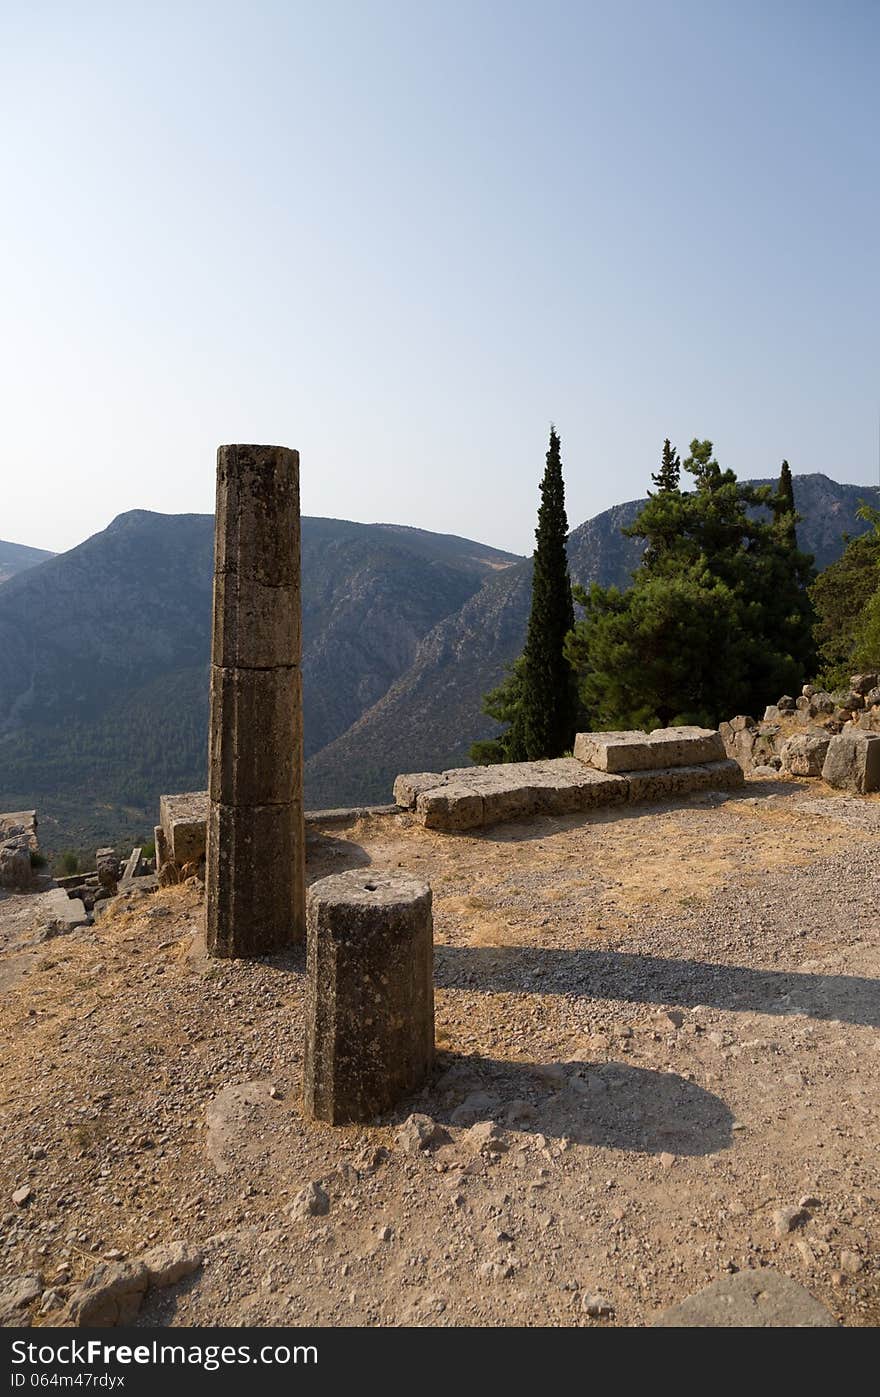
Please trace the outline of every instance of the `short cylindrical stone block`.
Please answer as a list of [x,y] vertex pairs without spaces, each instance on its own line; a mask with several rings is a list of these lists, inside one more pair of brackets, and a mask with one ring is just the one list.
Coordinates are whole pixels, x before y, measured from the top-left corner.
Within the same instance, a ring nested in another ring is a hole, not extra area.
[[229,445],[218,449],[209,754],[209,815],[207,829],[207,943],[210,954],[227,957],[264,955],[305,938],[302,712],[300,660],[301,632],[299,480],[299,453],[279,446]]
[[368,1121],[389,1110],[426,1081],[434,1058],[433,952],[432,897],[429,885],[403,872],[380,873],[360,868],[313,883],[307,898],[308,948],[304,1106],[306,1115],[334,1124]]

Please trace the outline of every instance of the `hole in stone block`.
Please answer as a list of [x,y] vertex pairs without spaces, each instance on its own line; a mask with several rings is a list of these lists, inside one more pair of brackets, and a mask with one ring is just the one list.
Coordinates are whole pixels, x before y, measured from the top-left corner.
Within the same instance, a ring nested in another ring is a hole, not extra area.
[[373,882],[369,882],[364,885],[365,890],[372,892],[377,890],[377,885]]

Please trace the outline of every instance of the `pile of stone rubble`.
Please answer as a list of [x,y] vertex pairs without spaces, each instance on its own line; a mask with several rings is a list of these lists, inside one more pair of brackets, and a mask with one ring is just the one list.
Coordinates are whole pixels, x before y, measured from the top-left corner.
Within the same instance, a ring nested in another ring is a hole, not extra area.
[[747,773],[768,775],[777,772],[789,776],[822,777],[834,787],[867,794],[880,788],[880,675],[870,673],[851,676],[849,689],[843,694],[833,694],[805,685],[799,697],[783,696],[766,710],[761,723],[748,715],[740,715],[719,725],[727,756],[736,760]]

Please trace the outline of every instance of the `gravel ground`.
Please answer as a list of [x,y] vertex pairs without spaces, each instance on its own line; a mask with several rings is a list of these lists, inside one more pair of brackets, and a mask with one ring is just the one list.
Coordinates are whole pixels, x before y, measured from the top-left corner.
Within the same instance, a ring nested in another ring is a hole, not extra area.
[[[99,1261],[137,1258],[156,1244],[182,1239],[203,1254],[203,1265],[178,1284],[147,1291],[138,1324],[641,1325],[726,1272],[771,1266],[801,1282],[845,1325],[880,1323],[880,1268],[877,1257],[880,974],[880,799],[839,796],[815,781],[750,781],[743,793],[500,827],[470,836],[431,835],[400,815],[309,836],[310,877],[354,866],[403,867],[430,879],[435,898],[438,1067],[429,1088],[370,1129],[305,1125],[301,1113],[303,954],[259,962],[208,962],[202,938],[203,903],[196,883],[116,904],[106,921],[39,943],[25,897],[0,900],[0,1031],[2,1071],[0,1287],[35,1276],[7,1323],[63,1324],[70,1298]],[[411,1111],[431,1116],[439,1131],[427,1149],[408,1149],[396,1132]],[[325,1215],[309,1214],[300,1194],[318,1180],[330,1201]]]

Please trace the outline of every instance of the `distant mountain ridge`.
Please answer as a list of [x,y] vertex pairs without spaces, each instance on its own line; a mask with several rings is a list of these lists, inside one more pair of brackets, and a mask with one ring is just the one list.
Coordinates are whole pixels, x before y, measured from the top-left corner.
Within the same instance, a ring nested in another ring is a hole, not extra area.
[[[46,847],[84,846],[147,835],[161,791],[201,788],[205,781],[213,525],[209,515],[166,515],[131,510],[76,548],[32,566],[0,584],[0,809],[39,807]],[[482,699],[522,648],[530,599],[531,561],[470,540],[402,526],[303,518],[303,650],[307,804],[316,807],[389,799],[393,778],[401,770],[437,769],[464,763],[472,740],[492,734],[495,725],[481,713]],[[857,534],[870,527],[855,517],[860,500],[880,505],[880,488],[839,484],[819,474],[794,478],[801,542],[824,567],[841,553],[844,533]],[[620,535],[642,506],[640,499],[616,506],[579,525],[569,536],[569,558],[574,579],[626,586],[639,558],[641,543]]]
[[[40,806],[44,816],[43,838],[49,846],[144,834],[160,792],[204,785],[214,522],[210,515],[164,515],[137,510],[118,516],[101,534],[0,584],[0,809]],[[443,617],[458,610],[487,577],[522,559],[471,540],[420,530],[305,517],[302,522],[303,646],[306,752],[313,753],[351,725],[413,661],[420,639]],[[45,825],[46,817],[58,820],[57,837]]]
[[0,584],[19,572],[34,566],[54,556],[52,552],[28,546],[0,540]]

